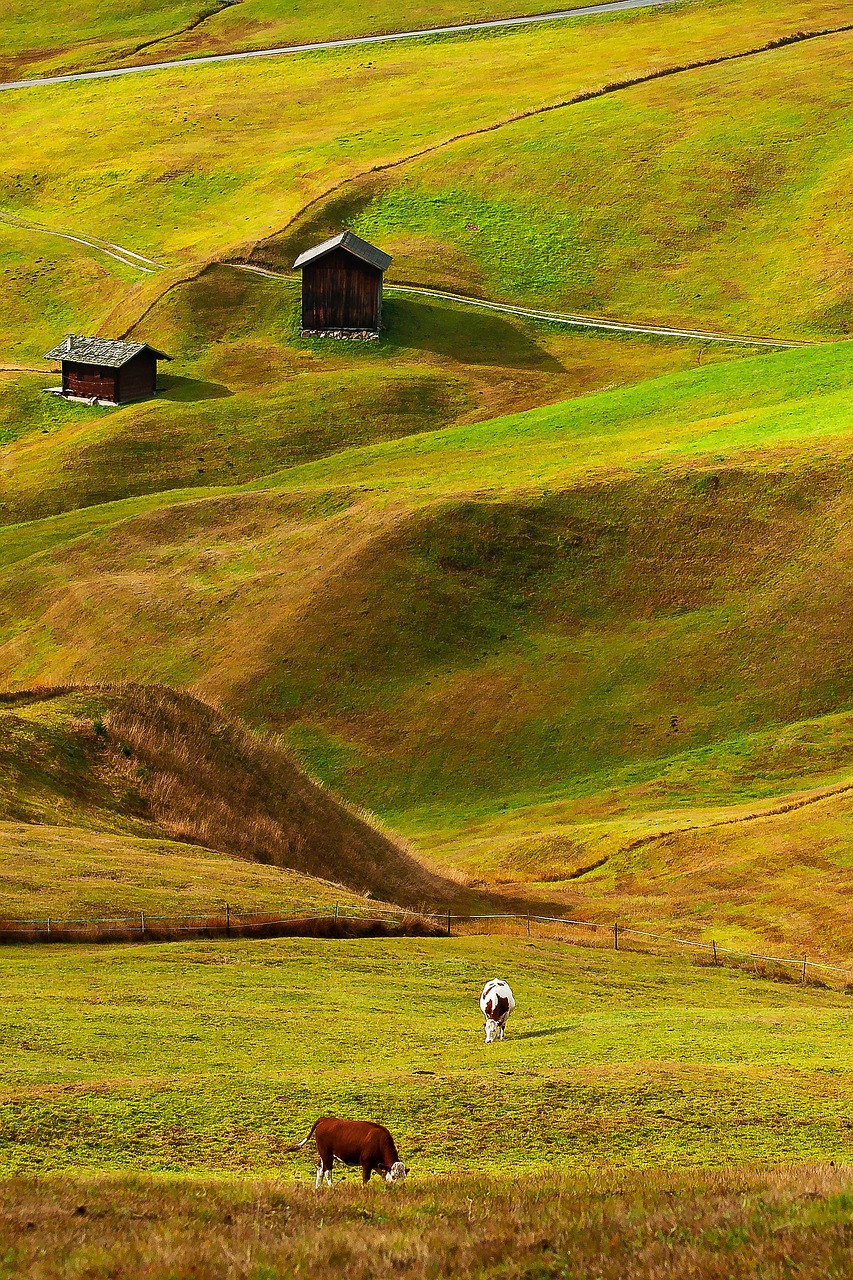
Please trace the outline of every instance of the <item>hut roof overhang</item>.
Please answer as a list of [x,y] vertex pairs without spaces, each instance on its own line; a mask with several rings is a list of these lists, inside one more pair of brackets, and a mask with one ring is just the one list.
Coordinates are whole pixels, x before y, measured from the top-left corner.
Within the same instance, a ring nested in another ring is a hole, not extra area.
[[391,256],[365,241],[350,231],[344,231],[338,235],[302,253],[294,263],[294,269],[300,269],[306,265],[319,259],[339,248],[344,249],[363,261],[383,272],[387,269],[392,260]]
[[145,343],[125,342],[120,340],[96,338],[73,334],[67,336],[62,342],[45,354],[44,360],[72,361],[107,368],[121,368],[137,355],[147,350],[158,360],[171,360],[171,357]]

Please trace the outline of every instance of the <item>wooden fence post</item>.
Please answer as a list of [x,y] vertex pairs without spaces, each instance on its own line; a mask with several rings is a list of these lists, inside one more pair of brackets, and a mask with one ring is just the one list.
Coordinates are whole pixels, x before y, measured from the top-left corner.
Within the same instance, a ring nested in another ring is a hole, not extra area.
[[618,923],[619,922],[615,921],[613,927],[614,949],[618,951],[619,947],[618,928]]
[[335,914],[334,918],[337,923],[339,916],[339,903],[336,902],[335,907]]
[[141,933],[144,938],[145,932],[145,915],[144,911],[141,911]]
[[226,936],[230,936],[230,904],[226,902]]
[[527,915],[527,935],[529,939],[531,932],[531,917],[529,909]]
[[802,985],[806,985],[807,958],[804,954],[803,960],[802,971]]
[[713,960],[715,967],[718,963],[716,943],[712,938]]
[[47,932],[49,936],[51,932],[51,919],[49,916],[47,919]]
[[451,937],[451,914],[448,909],[446,920],[446,936]]

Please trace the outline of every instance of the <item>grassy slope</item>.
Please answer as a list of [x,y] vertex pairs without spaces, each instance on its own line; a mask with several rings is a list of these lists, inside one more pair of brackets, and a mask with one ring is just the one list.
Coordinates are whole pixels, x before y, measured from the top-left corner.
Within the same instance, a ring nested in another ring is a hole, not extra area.
[[379,349],[349,343],[342,351],[298,338],[298,297],[292,287],[219,266],[195,282],[174,291],[155,315],[161,342],[175,358],[179,373],[161,372],[162,393],[157,400],[112,411],[61,404],[41,394],[39,377],[17,378],[0,406],[0,440],[4,440],[5,483],[0,501],[0,519],[5,522],[167,488],[246,482],[281,468],[365,444],[397,438],[639,380],[654,373],[695,366],[699,360],[735,358],[727,348],[697,349],[695,343],[629,339],[547,327],[419,300],[395,299],[385,305],[390,332]]
[[288,870],[240,860],[226,854],[161,837],[117,833],[80,826],[0,821],[0,917],[14,919],[110,919],[144,911],[147,916],[220,914],[228,903],[233,912],[270,912],[332,907],[336,903],[364,908],[366,899],[337,884]]
[[[824,879],[825,892],[809,913],[781,908],[797,890],[783,860],[748,918],[741,868],[731,871],[729,897],[705,870],[686,898],[677,885],[693,856],[676,861],[665,894],[643,886],[644,859],[617,854],[639,836],[717,818],[722,810],[846,778],[849,758],[847,717],[821,718],[850,703],[843,523],[847,497],[845,415],[850,393],[847,348],[839,346],[738,361],[509,418],[357,450],[282,474],[289,493],[262,488],[233,496],[137,500],[10,529],[1,544],[8,604],[3,655],[9,677],[62,679],[120,668],[141,679],[193,680],[255,719],[283,726],[314,770],[344,793],[380,811],[434,855],[499,878],[553,882],[606,853],[612,864],[589,883],[587,908],[626,907],[636,919],[672,915],[684,926],[769,930],[787,942],[833,949],[819,912],[844,914],[843,880]],[[831,843],[821,842],[820,855],[834,865]],[[779,618],[785,618],[786,647],[779,651]]]
[[[71,690],[51,698],[36,694],[10,699],[0,709],[0,805],[3,874],[0,913],[12,915],[37,911],[67,914],[77,903],[91,915],[107,907],[178,911],[189,902],[212,907],[225,889],[235,907],[312,900],[337,901],[340,881],[361,892],[386,893],[409,903],[439,896],[449,887],[428,874],[385,836],[345,810],[300,772],[275,742],[260,742],[196,699],[162,690],[114,687]],[[302,874],[251,874],[241,865],[230,875],[226,860],[208,850]],[[207,846],[199,853],[174,841]],[[204,872],[209,866],[212,880],[204,887]],[[130,870],[136,853],[140,855],[136,873]]]
[[[458,287],[490,297],[532,304],[547,298],[553,308],[669,324],[772,334],[843,335],[853,328],[850,273],[837,268],[852,230],[845,199],[851,143],[851,90],[848,72],[853,33],[635,89],[566,111],[557,122],[545,115],[450,148],[395,172],[376,192],[366,191],[354,228],[395,255],[395,278],[446,286],[449,273],[442,259],[450,257]],[[812,77],[819,63],[819,86]]]
[[[830,26],[845,19],[840,0],[788,0],[783,12],[766,0],[743,0],[736,24],[726,3],[468,39],[428,41],[408,46],[151,73],[140,77],[6,94],[0,106],[10,141],[0,160],[0,208],[53,228],[106,238],[171,265],[171,269],[128,290],[128,269],[104,257],[84,299],[72,265],[62,274],[32,265],[33,250],[49,259],[54,247],[93,277],[93,251],[48,240],[42,233],[3,232],[6,274],[14,279],[15,309],[0,328],[0,342],[10,356],[27,360],[41,354],[64,326],[83,331],[102,321],[113,332],[130,324],[171,280],[212,258],[244,249],[280,230],[309,203],[339,183],[380,164],[396,162],[465,130],[495,123],[598,85],[665,65],[742,49],[748,32],[750,45],[802,28]],[[816,162],[806,147],[788,147],[793,181],[808,183]],[[451,283],[470,269],[449,239],[442,253]],[[819,269],[824,250],[819,227],[796,250]],[[544,151],[545,170],[559,187],[565,159],[559,148]],[[502,253],[517,231],[518,216],[508,209]],[[836,93],[831,55],[820,95]],[[683,100],[689,82],[672,81],[671,100]],[[571,129],[571,112],[554,117],[553,130]],[[358,128],[353,127],[351,103],[358,100]],[[702,147],[707,140],[699,127],[692,144]],[[730,225],[729,243],[740,227]],[[748,162],[735,154],[736,168]]]
[[[353,5],[351,0],[336,0],[318,7],[299,0],[235,0],[200,3],[189,0],[170,0],[155,7],[122,0],[99,4],[96,10],[69,10],[52,0],[36,9],[23,9],[11,0],[1,0],[0,21],[5,45],[0,61],[0,79],[142,63],[189,56],[429,27],[547,11],[542,0],[441,0],[373,3],[368,12]],[[588,0],[572,0],[563,9],[579,7]]]
[[[389,1125],[413,1174],[413,1187],[446,1172],[519,1173],[557,1164],[569,1172],[590,1166],[723,1166],[735,1161],[846,1160],[851,1156],[848,998],[843,995],[761,982],[730,971],[693,968],[679,961],[574,949],[548,942],[472,939],[346,943],[291,940],[268,943],[8,950],[0,955],[4,990],[15,994],[4,1006],[0,1109],[4,1138],[0,1156],[4,1171],[104,1170],[273,1172],[305,1182],[312,1176],[310,1153],[284,1154],[319,1114],[368,1115]],[[476,999],[484,979],[496,971],[510,976],[518,1003],[507,1041],[486,1054]],[[495,1089],[500,1095],[500,1123],[495,1123]]]
[[[478,418],[635,377],[641,363],[676,369],[689,358],[683,350],[561,335],[398,300],[389,348],[334,356],[294,339],[288,290],[216,269],[151,312],[147,336],[173,341],[185,365],[160,402],[115,414],[75,413],[43,402],[33,382],[20,382],[4,423],[7,519],[120,498],[121,502],[9,529],[0,547],[5,566],[2,666],[9,681],[118,674],[201,686],[259,722],[281,725],[316,770],[351,796],[383,811],[429,849],[503,877],[561,876],[604,847],[613,861],[594,906],[614,901],[617,851],[636,837],[730,805],[832,780],[845,773],[845,730],[819,725],[819,744],[799,769],[784,728],[850,704],[843,514],[849,381],[844,347],[760,358],[585,397],[572,403],[483,423]],[[259,237],[328,183],[371,161],[401,155],[468,122],[524,107],[639,68],[743,45],[726,5],[595,24],[595,45],[556,31],[419,47],[425,78],[411,85],[409,53],[387,49],[370,63],[342,55],[278,64],[76,88],[64,98],[63,130],[79,131],[94,105],[130,145],[115,169],[91,146],[92,178],[50,164],[60,136],[46,120],[55,91],[6,102],[12,124],[38,138],[46,164],[35,184],[19,148],[5,157],[17,211],[49,221],[72,210],[89,233],[117,236],[189,263]],[[546,117],[553,127],[516,126],[526,183],[544,154],[558,174],[575,154],[594,172],[596,149],[640,110],[645,154],[660,152],[676,99],[690,104],[684,145],[665,152],[649,188],[714,142],[719,211],[676,292],[685,298],[747,226],[754,244],[785,193],[833,191],[843,134],[825,131],[844,95],[834,42],[827,42],[817,90],[782,121],[779,103],[794,99],[809,70],[804,50],[789,49],[732,69],[677,80],[602,103]],[[397,187],[356,194],[347,208],[390,229],[395,209],[417,214],[436,196],[426,233],[445,238],[449,272],[482,271],[490,254],[465,258],[453,219],[469,214],[446,200],[429,165]],[[740,181],[759,151],[729,138],[714,100],[724,89],[729,113],[760,112],[746,86],[749,69],[762,85],[760,135],[785,144],[782,161],[762,168],[772,199]],[[828,242],[818,218],[799,257],[803,289],[788,291],[793,316],[827,319]],[[754,40],[844,17],[829,4],[793,4],[780,14],[755,2],[747,15]],[[332,98],[363,91],[365,133],[339,147]],[[506,186],[486,247],[516,232],[525,209],[493,167],[491,183]],[[21,354],[35,348],[37,288],[15,319]],[[614,239],[611,287],[628,300],[631,259]],[[759,779],[740,760],[747,735],[773,764]],[[237,132],[250,130],[257,143],[231,187]],[[619,172],[613,216],[618,222],[638,153]],[[489,161],[488,139],[454,173],[460,182]],[[808,226],[801,221],[774,265],[783,275]],[[793,918],[784,936],[812,941],[816,923]],[[410,109],[401,131],[390,88],[405,88]],[[707,196],[684,188],[685,229]],[[153,168],[163,180],[162,200],[149,200]],[[819,154],[805,140],[820,128],[829,140]],[[620,813],[619,792],[629,787],[633,813]],[[842,297],[845,275],[836,271],[829,292]],[[143,112],[155,84],[164,90],[159,104]],[[654,228],[654,205],[644,205],[643,228]],[[778,661],[781,619],[790,642]],[[226,487],[249,478],[254,492]]]

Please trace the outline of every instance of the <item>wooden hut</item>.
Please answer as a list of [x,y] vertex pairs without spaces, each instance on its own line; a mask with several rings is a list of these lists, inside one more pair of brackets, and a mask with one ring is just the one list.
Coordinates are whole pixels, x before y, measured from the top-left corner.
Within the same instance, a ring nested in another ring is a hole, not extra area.
[[302,336],[374,339],[378,337],[381,323],[383,274],[392,261],[391,257],[349,231],[344,232],[301,254],[294,263],[294,269],[302,271]]
[[172,358],[145,343],[96,338],[71,334],[44,356],[45,360],[60,360],[62,372],[62,387],[51,390],[66,397],[97,400],[117,404],[149,397],[156,393],[157,361]]

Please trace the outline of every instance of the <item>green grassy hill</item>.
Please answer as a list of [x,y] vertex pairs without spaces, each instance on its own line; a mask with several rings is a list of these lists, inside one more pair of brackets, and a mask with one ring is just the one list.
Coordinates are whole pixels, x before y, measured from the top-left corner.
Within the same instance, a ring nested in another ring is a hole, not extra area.
[[[835,103],[844,106],[843,46],[834,37],[728,65],[732,111],[755,75],[771,95],[767,108],[747,103],[758,116],[754,134],[738,142],[725,127],[726,116],[705,102],[724,72],[692,72],[647,89],[548,114],[541,125],[514,126],[520,182],[496,172],[497,135],[469,165],[449,140],[651,71],[745,51],[794,33],[842,25],[849,16],[841,0],[738,0],[726,1],[476,36],[156,72],[114,80],[28,89],[3,95],[2,112],[10,141],[0,157],[0,210],[36,228],[3,227],[3,269],[12,283],[10,304],[0,321],[0,344],[7,355],[27,364],[55,342],[56,330],[127,329],[168,288],[216,259],[247,253],[335,195],[337,214],[358,214],[371,193],[347,188],[353,178],[407,162],[428,148],[442,148],[453,183],[447,193],[418,184],[376,206],[373,226],[394,236],[402,270],[432,255],[444,282],[484,280],[518,289],[519,268],[537,264],[527,289],[560,296],[639,304],[637,273],[657,264],[671,280],[654,305],[696,315],[695,296],[724,318],[725,285],[714,287],[712,253],[741,263],[749,278],[759,265],[751,248],[774,212],[786,215],[772,224],[779,265],[801,261],[804,301],[776,292],[787,325],[840,333],[827,309],[842,301],[830,276],[836,234],[820,215],[833,205],[842,139],[829,117]],[[721,193],[710,210],[702,183],[685,188],[676,243],[697,237],[687,272],[674,272],[662,225],[674,203],[662,193],[686,170],[702,174]],[[776,76],[799,93],[798,69],[816,64],[815,101],[786,120],[783,105],[772,111]],[[613,172],[613,192],[599,226],[588,222],[569,166],[591,197],[603,168]],[[163,266],[133,267],[49,232],[111,241]],[[737,177],[757,166],[773,179],[768,200]],[[553,266],[543,276],[542,253],[569,252],[574,285]],[[657,150],[675,112],[691,122],[685,138]],[[492,193],[486,222],[478,179],[460,181],[481,163]],[[785,192],[813,192],[814,218],[798,196],[791,222]],[[549,190],[548,207],[569,217],[539,216],[537,182]],[[809,129],[830,132],[822,152],[810,139]],[[637,139],[617,166],[626,129]],[[641,208],[625,202],[635,184]],[[766,320],[742,307],[738,319]],[[398,233],[404,204],[408,239]],[[358,101],[357,128],[348,105]]]
[[[354,180],[280,239],[261,243],[254,256],[279,268],[341,220],[395,256],[390,278],[514,303],[654,323],[780,336],[844,336],[853,326],[850,273],[836,267],[850,237],[849,208],[845,197],[850,141],[850,32],[634,87],[453,142],[385,173]],[[761,43],[740,37],[743,49]]]
[[[183,70],[5,95],[1,104],[13,140],[0,158],[0,206],[20,221],[0,227],[9,303],[0,319],[4,394],[0,416],[0,677],[9,687],[127,680],[194,690],[257,728],[278,731],[309,769],[349,802],[373,811],[437,864],[593,913],[835,953],[845,907],[846,801],[819,794],[848,780],[851,699],[846,512],[849,503],[850,349],[841,341],[780,353],[576,331],[389,292],[386,334],[377,346],[339,348],[298,338],[295,285],[227,265],[235,256],[282,267],[306,241],[346,221],[396,254],[391,277],[544,305],[731,330],[831,339],[848,333],[845,59],[853,34],[827,36],[560,107],[573,96],[691,62],[740,54],[786,36],[841,25],[849,15],[836,0],[724,1],[496,35]],[[30,368],[65,328],[147,336],[175,356],[157,400],[115,411],[55,404]],[[103,254],[110,241],[151,258],[150,275]],[[367,886],[393,899],[398,892],[386,867]],[[348,871],[288,863],[363,887]],[[70,231],[93,239],[89,248],[48,233]]]
[[[321,7],[296,0],[284,7],[271,0],[215,0],[211,3],[174,0],[153,7],[124,0],[109,0],[93,10],[71,10],[51,0],[37,9],[23,9],[8,0],[0,4],[0,22],[6,42],[0,60],[0,79],[8,79],[144,63],[185,57],[430,27],[547,11],[541,0],[438,0],[374,4],[369,13],[347,0],[337,0]],[[562,9],[580,7],[587,0],[570,0]]]
[[393,841],[342,806],[299,771],[277,743],[257,739],[196,698],[161,688],[105,686],[6,695],[0,704],[0,913],[7,916],[95,914],[108,910],[144,909],[172,914],[188,910],[216,910],[226,901],[241,909],[355,902],[359,893],[417,904],[456,894],[455,886],[428,872]]
[[[765,893],[744,899],[741,863],[713,852],[732,834],[716,822],[848,778],[850,681],[843,522],[848,496],[850,365],[846,343],[714,365],[500,419],[348,450],[241,488],[150,495],[10,527],[0,543],[6,599],[2,654],[9,679],[90,679],[96,672],[196,684],[254,723],[281,730],[312,770],[342,795],[375,811],[430,855],[479,878],[516,883],[592,910],[676,923],[738,942],[764,938],[834,950],[830,921],[844,918],[843,856],[828,837],[818,842],[830,876],[808,912],[785,906],[796,889],[789,865],[767,859]],[[637,840],[687,826],[701,828],[662,886],[651,881],[661,844],[631,848]],[[608,865],[579,884],[573,873],[607,856]]]

